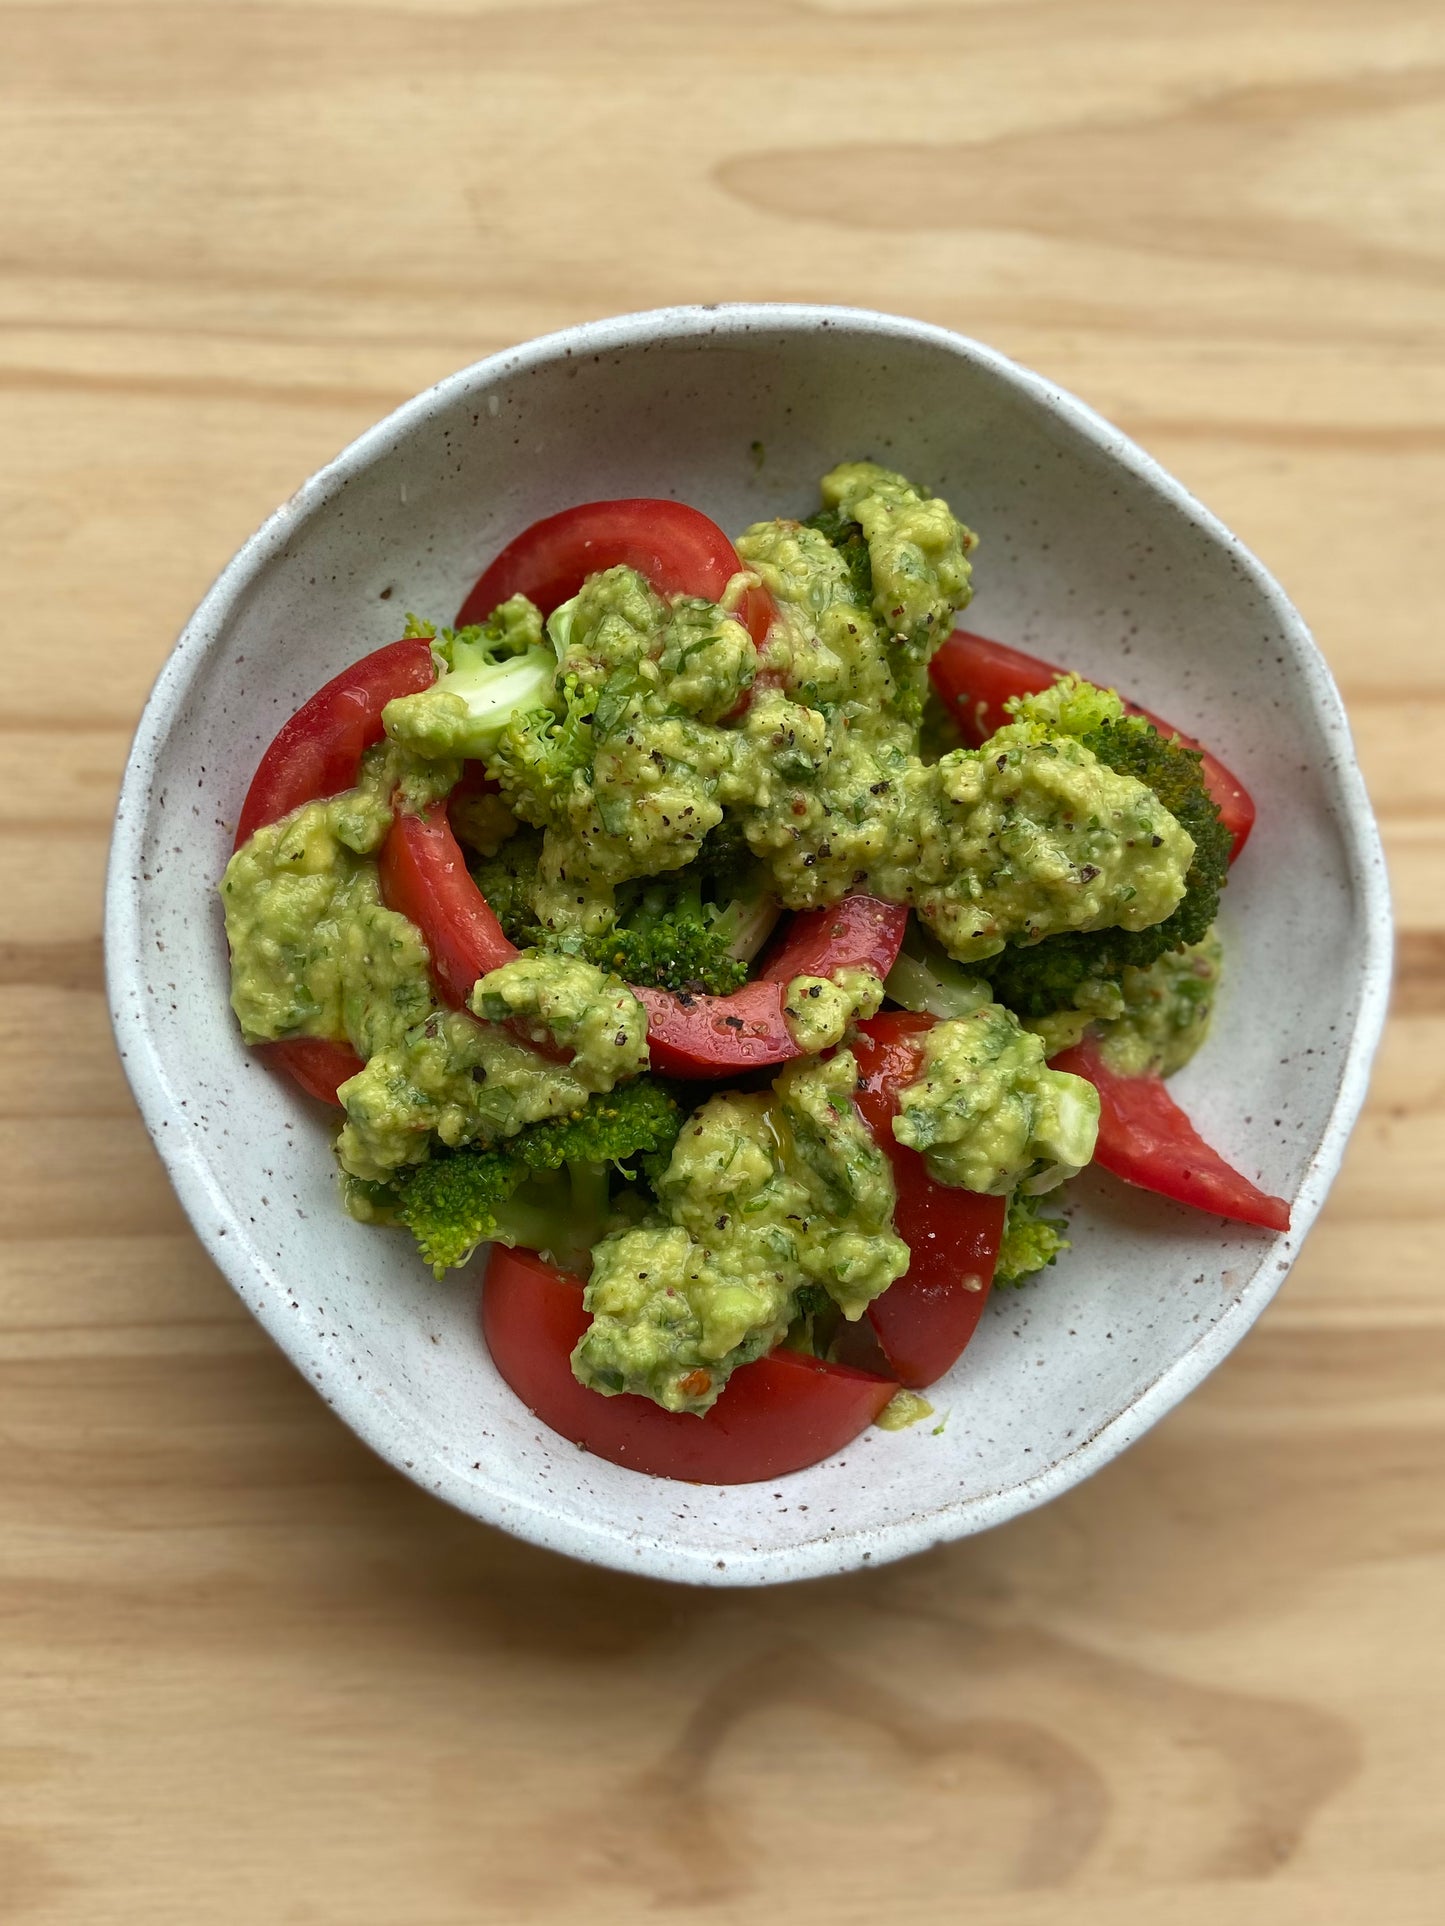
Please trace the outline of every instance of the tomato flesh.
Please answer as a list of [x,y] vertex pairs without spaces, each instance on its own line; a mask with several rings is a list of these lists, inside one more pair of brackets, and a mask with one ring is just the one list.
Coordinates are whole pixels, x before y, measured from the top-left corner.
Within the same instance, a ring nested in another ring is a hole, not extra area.
[[1264,1193],[1203,1140],[1158,1076],[1123,1077],[1107,1067],[1093,1041],[1087,1041],[1050,1059],[1051,1067],[1085,1077],[1099,1091],[1101,1114],[1094,1162],[1127,1182],[1219,1216],[1280,1232],[1290,1229],[1291,1211],[1287,1201]]
[[[677,501],[657,498],[627,498],[578,505],[532,524],[503,549],[479,578],[458,612],[457,626],[480,622],[511,595],[523,593],[547,615],[577,593],[589,575],[621,563],[637,570],[663,595],[685,594],[717,602],[743,565],[725,532],[701,512]],[[738,613],[757,646],[764,642],[776,609],[766,589],[751,589]]]
[[781,1350],[736,1370],[706,1417],[667,1412],[641,1395],[604,1396],[579,1383],[570,1369],[571,1352],[592,1321],[583,1306],[582,1282],[527,1251],[492,1247],[481,1302],[481,1326],[494,1363],[507,1384],[545,1425],[601,1458],[649,1475],[703,1483],[740,1484],[774,1478],[805,1468],[845,1447],[875,1420],[897,1388],[890,1379]]
[[263,755],[250,784],[237,825],[235,847],[239,848],[260,828],[283,818],[304,804],[334,795],[356,785],[362,753],[382,738],[382,713],[388,701],[432,686],[437,674],[427,642],[407,639],[393,643],[360,659],[323,686],[287,720]]
[[854,1047],[862,1081],[854,1100],[871,1134],[890,1159],[896,1184],[895,1229],[910,1249],[909,1271],[872,1304],[867,1315],[889,1364],[905,1387],[918,1388],[931,1384],[951,1368],[977,1329],[992,1285],[1006,1212],[1006,1198],[984,1196],[934,1182],[920,1153],[898,1142],[891,1131],[901,1089],[921,1074],[923,1037],[935,1019],[906,1012],[887,1012],[860,1025]]
[[[935,655],[929,669],[933,685],[951,711],[966,741],[976,747],[1009,719],[1004,706],[1010,698],[1047,689],[1067,671],[1053,664],[965,630],[957,630]],[[1253,800],[1240,780],[1204,746],[1154,713],[1125,699],[1126,711],[1150,720],[1163,736],[1178,736],[1184,746],[1201,752],[1201,777],[1233,839],[1232,862],[1241,853],[1257,816]]]

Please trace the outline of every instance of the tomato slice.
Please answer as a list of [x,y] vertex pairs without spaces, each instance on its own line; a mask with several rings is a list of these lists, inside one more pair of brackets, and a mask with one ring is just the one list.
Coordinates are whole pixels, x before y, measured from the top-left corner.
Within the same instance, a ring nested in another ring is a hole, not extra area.
[[421,931],[431,957],[433,974],[440,995],[454,1008],[464,1008],[471,990],[479,978],[519,955],[469,873],[444,809],[423,816],[398,812],[380,855],[380,881],[385,905],[407,917]]
[[[470,874],[444,812],[439,810],[426,817],[398,814],[383,849],[380,866],[383,900],[417,925],[428,947],[439,993],[455,1008],[463,1008],[477,979],[518,956]],[[783,1020],[783,985],[760,980],[727,997],[694,996],[644,988],[634,990],[647,1009],[653,1067],[664,1074],[714,1078],[745,1067],[764,1066],[798,1054]]]
[[[635,568],[663,595],[686,594],[717,602],[743,565],[726,533],[698,510],[668,499],[629,498],[583,504],[536,522],[506,546],[479,578],[458,612],[457,626],[479,622],[512,594],[523,593],[547,615],[578,592],[587,576],[620,563]],[[750,591],[739,613],[755,643],[761,647],[776,611],[770,593],[760,587]]]
[[606,1397],[580,1384],[571,1372],[570,1353],[589,1325],[580,1280],[550,1265],[530,1251],[492,1247],[481,1302],[482,1329],[492,1357],[502,1377],[535,1415],[561,1436],[606,1460],[646,1474],[703,1483],[740,1484],[775,1478],[819,1462],[848,1444],[875,1420],[898,1387],[890,1380],[781,1349],[735,1372],[706,1417],[667,1412],[643,1397],[628,1394]]
[[1106,1066],[1095,1044],[1089,1040],[1050,1059],[1051,1067],[1085,1077],[1099,1091],[1101,1114],[1094,1162],[1127,1182],[1219,1216],[1280,1232],[1290,1229],[1291,1211],[1287,1201],[1264,1193],[1203,1140],[1158,1076],[1123,1077]]
[[1006,1200],[938,1184],[931,1177],[921,1154],[898,1142],[891,1131],[901,1089],[921,1074],[923,1036],[935,1021],[931,1016],[889,1011],[860,1025],[855,1047],[861,1079],[855,1102],[874,1139],[890,1158],[896,1185],[895,1228],[913,1255],[909,1271],[869,1307],[868,1317],[888,1362],[903,1384],[914,1389],[933,1383],[953,1365],[977,1329],[992,1284],[1006,1213]]
[[[382,737],[382,712],[389,700],[433,685],[436,672],[427,642],[408,639],[385,646],[351,665],[316,692],[285,723],[263,755],[250,784],[239,816],[234,845],[237,849],[259,829],[282,819],[305,804],[337,794],[355,785],[363,752]],[[360,1058],[344,1043],[314,1038],[288,1038],[257,1047],[269,1061],[288,1072],[308,1094],[324,1102],[337,1103],[337,1088],[363,1067]]]
[[237,825],[235,847],[239,848],[258,829],[277,821],[308,802],[332,796],[356,784],[361,754],[382,737],[382,711],[390,700],[432,686],[437,674],[427,642],[409,639],[395,642],[360,659],[323,686],[285,723],[263,755],[250,784]]
[[798,975],[828,976],[845,967],[865,967],[884,977],[896,958],[906,926],[908,909],[858,894],[829,908],[795,914],[757,979],[728,996],[691,995],[636,987],[635,992],[648,1009],[652,1067],[659,1073],[697,1079],[712,1079],[788,1061],[800,1053],[788,1030],[784,1014],[785,985]]
[[892,968],[904,938],[909,908],[861,894],[853,894],[828,908],[797,913],[791,917],[778,943],[764,959],[759,975],[785,984],[798,976],[829,976],[842,967],[865,968],[884,978]]
[[707,1080],[784,1062],[800,1054],[786,1026],[783,1011],[785,985],[759,979],[726,996],[698,995],[634,986],[634,992],[646,1007],[652,1068],[661,1074]]
[[[970,632],[958,629],[934,656],[930,669],[933,686],[952,712],[966,740],[976,747],[1009,719],[1003,706],[1011,697],[1041,692],[1066,672],[1058,666]],[[1255,804],[1242,783],[1204,746],[1154,713],[1125,699],[1125,710],[1150,720],[1163,736],[1177,736],[1185,746],[1202,752],[1202,779],[1234,841],[1231,862],[1242,852],[1256,818]]]
[[331,1040],[296,1037],[252,1046],[264,1059],[289,1073],[308,1095],[328,1104],[339,1105],[338,1088],[364,1068],[362,1060],[347,1044]]

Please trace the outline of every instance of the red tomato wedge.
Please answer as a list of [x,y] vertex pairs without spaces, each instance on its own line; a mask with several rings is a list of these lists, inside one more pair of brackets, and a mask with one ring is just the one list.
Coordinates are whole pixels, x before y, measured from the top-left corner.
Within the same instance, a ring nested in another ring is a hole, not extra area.
[[900,1089],[920,1075],[922,1035],[933,1025],[933,1017],[890,1011],[861,1024],[854,1047],[862,1079],[855,1101],[874,1139],[890,1158],[896,1185],[895,1227],[913,1255],[909,1271],[869,1307],[869,1318],[887,1360],[903,1384],[915,1389],[933,1383],[953,1365],[976,1330],[993,1281],[1006,1213],[1006,1200],[941,1185],[930,1178],[922,1155],[898,1142],[891,1131]]
[[[1003,706],[1011,697],[1043,691],[1067,671],[1058,666],[970,632],[958,629],[934,656],[930,670],[933,685],[950,710],[968,743],[977,746],[1009,719]],[[1178,736],[1184,746],[1201,751],[1203,780],[1234,840],[1233,861],[1244,847],[1256,818],[1255,804],[1242,783],[1205,746],[1150,711],[1125,699],[1125,709],[1152,722],[1163,736]]]
[[340,1086],[364,1068],[362,1060],[347,1044],[326,1039],[288,1038],[252,1046],[263,1059],[288,1072],[309,1095],[323,1102],[338,1105],[340,1101],[337,1093]]
[[847,1445],[874,1421],[897,1388],[891,1380],[787,1351],[779,1351],[737,1370],[705,1417],[667,1412],[639,1395],[604,1396],[578,1383],[571,1370],[570,1354],[589,1324],[580,1280],[546,1263],[534,1253],[495,1246],[491,1252],[481,1300],[481,1327],[497,1370],[528,1408],[551,1429],[603,1459],[651,1475],[703,1483],[740,1484],[775,1478],[818,1462]]
[[429,646],[422,640],[401,640],[363,657],[317,691],[282,727],[260,761],[245,798],[236,830],[235,847],[240,847],[258,829],[281,819],[306,803],[334,795],[355,785],[362,753],[382,738],[382,712],[389,700],[432,686],[436,673]]
[[1111,1070],[1100,1057],[1096,1045],[1087,1041],[1050,1059],[1051,1067],[1087,1078],[1099,1092],[1102,1112],[1094,1162],[1127,1182],[1219,1216],[1281,1232],[1290,1228],[1290,1207],[1285,1201],[1262,1192],[1203,1140],[1157,1076],[1124,1077]]
[[[717,602],[743,565],[726,533],[698,510],[668,499],[630,498],[581,504],[533,524],[506,546],[482,574],[458,612],[457,626],[477,623],[513,594],[525,594],[546,615],[576,594],[589,575],[621,563],[636,569],[663,595],[686,594]],[[775,612],[771,596],[762,588],[751,589],[739,614],[757,646],[763,644]]]
[[503,932],[497,919],[469,873],[443,808],[425,817],[398,812],[380,855],[380,876],[383,900],[419,928],[430,952],[433,974],[440,995],[454,1008],[461,1009],[478,978],[514,959],[520,953]]
[[648,1013],[648,1033],[652,1068],[660,1074],[696,1079],[712,1079],[784,1062],[799,1054],[787,1028],[783,1014],[784,984],[759,979],[726,996],[699,995],[633,986]]
[[908,908],[857,893],[828,908],[796,913],[787,924],[778,943],[765,955],[759,975],[785,984],[798,976],[828,976],[841,967],[865,968],[884,978],[892,968],[904,938],[909,912]]
[[[237,849],[261,828],[278,821],[305,804],[340,793],[356,784],[362,754],[382,736],[381,714],[389,700],[431,686],[436,674],[428,644],[420,640],[402,640],[371,653],[334,677],[283,724],[255,771],[240,813],[234,842]],[[363,1067],[360,1058],[344,1043],[322,1039],[290,1038],[258,1046],[269,1061],[288,1072],[310,1096],[335,1105],[337,1088]]]
[[[439,810],[428,817],[398,815],[383,849],[380,868],[384,902],[417,924],[428,947],[439,992],[454,1008],[463,1008],[476,980],[518,955],[470,875],[445,814]],[[798,1054],[782,1018],[783,985],[758,981],[727,997],[691,996],[652,989],[636,990],[648,1013],[653,1067],[666,1074],[714,1078],[742,1068],[764,1066]]]
[[828,976],[845,967],[864,967],[886,977],[902,944],[908,909],[858,894],[830,908],[794,914],[758,978],[728,996],[695,996],[641,988],[635,991],[648,1009],[652,1067],[661,1073],[696,1079],[711,1079],[787,1061],[800,1054],[784,1020],[785,985],[798,975]]

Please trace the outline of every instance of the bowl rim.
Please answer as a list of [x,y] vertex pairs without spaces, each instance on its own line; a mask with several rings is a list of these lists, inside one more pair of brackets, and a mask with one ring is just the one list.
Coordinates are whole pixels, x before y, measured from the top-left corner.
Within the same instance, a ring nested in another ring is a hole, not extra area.
[[341,1383],[313,1382],[360,1438],[406,1477],[464,1512],[544,1547],[615,1569],[684,1582],[735,1587],[822,1576],[891,1561],[1016,1518],[1078,1484],[1150,1429],[1229,1354],[1273,1298],[1325,1199],[1361,1106],[1387,1013],[1393,954],[1390,899],[1382,846],[1337,686],[1303,619],[1266,568],[1206,507],[1139,446],[1072,393],[979,341],[937,325],[860,307],[802,303],[739,302],[672,306],[583,322],[494,353],[441,379],[372,425],[305,481],[240,547],[199,603],[154,679],[134,734],[116,807],[103,899],[107,1000],[122,1065],[144,1122],[191,1225],[211,1259],[293,1365],[303,1368],[270,1293],[255,1291],[257,1271],[241,1224],[182,1126],[184,1115],[140,993],[146,942],[137,877],[147,821],[148,776],[236,601],[307,520],[428,416],[463,395],[550,362],[679,340],[839,330],[933,346],[983,369],[1068,425],[1223,549],[1273,609],[1320,730],[1336,739],[1330,774],[1350,879],[1364,926],[1357,1012],[1326,1127],[1293,1201],[1296,1228],[1269,1248],[1279,1261],[1259,1267],[1217,1320],[1113,1418],[1030,1478],[872,1528],[828,1529],[794,1547],[730,1552],[721,1570],[713,1548],[641,1541],[581,1516],[567,1517],[462,1476],[445,1462],[406,1463],[416,1444],[387,1403]]

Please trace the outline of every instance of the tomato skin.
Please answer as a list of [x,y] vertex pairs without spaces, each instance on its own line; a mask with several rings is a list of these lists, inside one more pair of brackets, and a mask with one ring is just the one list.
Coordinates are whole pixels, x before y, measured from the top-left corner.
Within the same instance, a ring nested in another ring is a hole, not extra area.
[[896,1188],[895,1229],[913,1254],[910,1270],[869,1307],[868,1317],[888,1362],[904,1385],[915,1389],[931,1384],[951,1368],[976,1331],[992,1285],[1006,1212],[1006,1198],[980,1195],[934,1182],[921,1154],[898,1142],[891,1131],[901,1089],[921,1074],[923,1036],[935,1021],[931,1016],[889,1011],[860,1025],[854,1048],[862,1080],[854,1101],[875,1140],[891,1159]]
[[307,1094],[325,1103],[339,1106],[338,1087],[364,1068],[363,1062],[348,1044],[326,1039],[294,1037],[251,1046],[263,1059],[288,1072]]
[[727,996],[686,994],[633,985],[633,992],[647,1008],[651,1068],[660,1074],[707,1081],[784,1062],[800,1054],[787,1029],[783,1011],[785,985],[759,978]]
[[582,1283],[529,1251],[493,1246],[481,1298],[481,1326],[494,1363],[505,1381],[545,1425],[603,1459],[647,1474],[702,1483],[739,1484],[775,1478],[818,1462],[848,1444],[873,1422],[898,1387],[890,1380],[782,1350],[737,1370],[706,1417],[667,1412],[643,1397],[629,1394],[606,1397],[580,1384],[571,1372],[570,1354],[592,1320],[583,1307]]
[[1279,1232],[1288,1231],[1292,1215],[1287,1201],[1264,1193],[1203,1140],[1158,1076],[1123,1077],[1109,1068],[1091,1040],[1049,1059],[1051,1067],[1085,1077],[1100,1092],[1101,1118],[1094,1162],[1125,1181],[1209,1213]]
[[409,639],[395,642],[360,659],[323,686],[286,721],[263,755],[247,791],[236,830],[237,849],[260,828],[277,821],[304,804],[340,793],[356,783],[362,753],[382,737],[382,711],[390,700],[432,686],[437,674],[427,642]]
[[469,873],[444,809],[423,816],[398,812],[383,847],[379,866],[383,899],[388,907],[407,917],[420,929],[431,956],[433,976],[440,994],[452,1008],[463,1009],[474,983],[482,976],[516,958],[520,953],[504,934],[497,919]]
[[[929,670],[934,687],[951,711],[967,742],[976,747],[1009,719],[1003,706],[1011,697],[1041,692],[1067,672],[1058,666],[962,629],[956,630],[934,657]],[[1240,780],[1203,745],[1150,711],[1125,699],[1126,711],[1147,718],[1165,737],[1177,735],[1184,746],[1202,752],[1202,779],[1234,841],[1231,862],[1242,852],[1256,818],[1255,804]]]
[[798,976],[826,977],[842,967],[865,968],[885,978],[896,960],[905,933],[909,908],[861,894],[852,894],[829,908],[794,913],[775,948],[765,957],[759,974],[784,984]]
[[[661,595],[686,594],[717,602],[743,565],[726,533],[701,512],[677,501],[657,498],[628,498],[580,504],[532,524],[503,549],[476,582],[457,615],[457,627],[480,621],[512,594],[523,593],[547,615],[577,593],[588,575],[622,563],[639,571]],[[751,589],[739,614],[757,646],[763,644],[776,610],[766,589]]]

